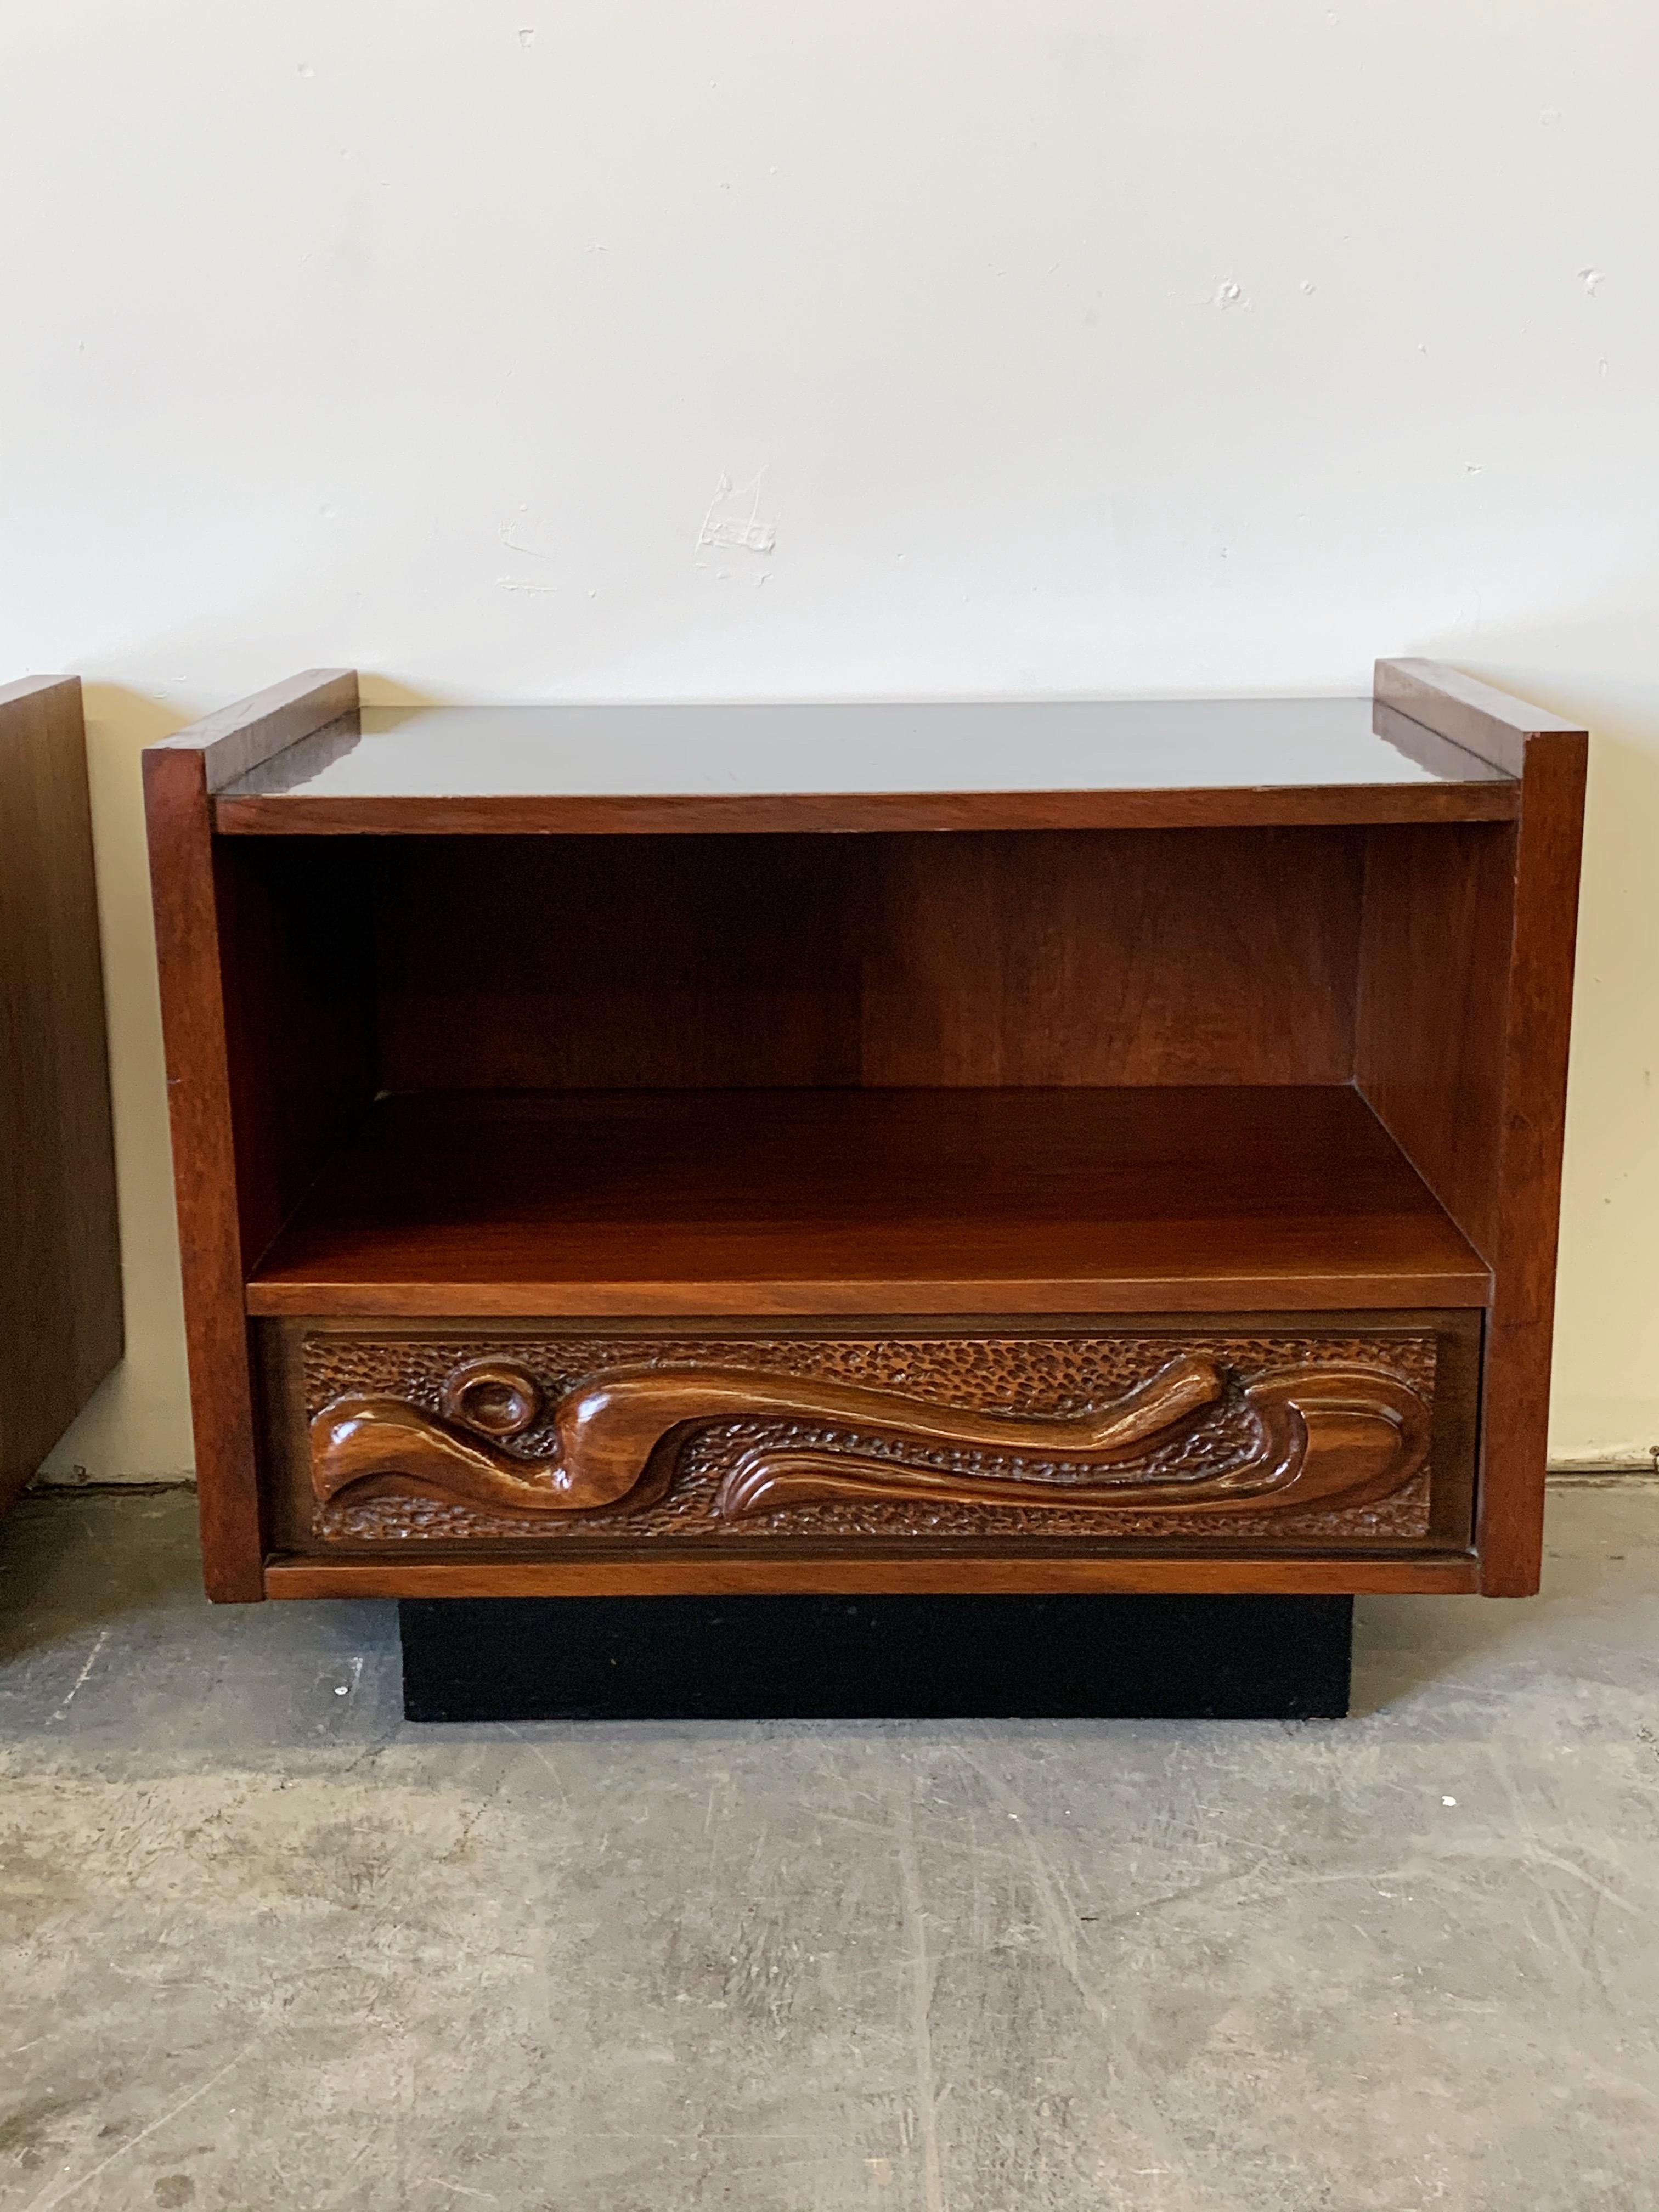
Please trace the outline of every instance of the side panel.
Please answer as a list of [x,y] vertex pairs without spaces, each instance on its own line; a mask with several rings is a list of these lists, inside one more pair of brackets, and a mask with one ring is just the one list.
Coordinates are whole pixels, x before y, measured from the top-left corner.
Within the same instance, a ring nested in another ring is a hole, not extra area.
[[144,760],[146,803],[183,1284],[205,1584],[210,1596],[222,1602],[262,1599],[264,1545],[243,1291],[244,1267],[212,832],[203,753],[171,746],[149,749]]
[[1377,828],[1369,832],[1360,952],[1355,1078],[1369,1103],[1468,1238],[1490,1263],[1497,1257],[1499,1176],[1517,832],[1510,824]]
[[1483,1375],[1477,1534],[1483,1592],[1504,1595],[1529,1595],[1540,1582],[1559,1198],[1588,738],[1558,719],[1431,662],[1379,663],[1376,694],[1442,734],[1521,775],[1518,825],[1375,829],[1369,835],[1355,1069],[1361,1091],[1494,1273]]
[[1588,741],[1580,734],[1529,738],[1524,777],[1510,977],[1492,1306],[1483,1391],[1483,1435],[1477,1530],[1484,1592],[1496,1595],[1526,1595],[1538,1589],[1540,1575],[1560,1194]]
[[0,691],[0,1509],[21,1488],[123,1352],[123,1313],[104,1005],[80,686],[74,678],[22,684]]
[[375,1093],[377,1029],[372,951],[373,856],[361,841],[214,838],[214,876],[242,1250],[249,1268],[255,1266],[337,1146],[353,1133]]
[[[264,1597],[264,1506],[258,1465],[244,1285],[246,1270],[276,1232],[344,1118],[343,1099],[355,1086],[315,1010],[334,1007],[359,966],[347,930],[331,951],[326,939],[340,918],[314,896],[303,852],[273,869],[257,848],[228,849],[212,834],[211,793],[313,731],[357,709],[356,673],[324,670],[291,678],[146,750],[143,764],[149,860],[167,1064],[205,1583],[215,1601],[252,1601]],[[373,1041],[346,1022],[348,1069],[372,1056]]]

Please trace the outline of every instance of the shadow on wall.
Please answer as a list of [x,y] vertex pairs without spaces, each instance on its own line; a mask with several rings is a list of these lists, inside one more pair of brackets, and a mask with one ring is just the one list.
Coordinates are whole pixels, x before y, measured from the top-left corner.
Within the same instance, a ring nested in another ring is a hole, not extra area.
[[1652,1468],[1659,1436],[1654,1351],[1659,1338],[1659,1280],[1653,1266],[1654,1227],[1659,1220],[1659,974],[1651,954],[1659,937],[1659,701],[1650,720],[1590,704],[1592,741],[1567,1123],[1551,1434],[1553,1456],[1560,1464]]

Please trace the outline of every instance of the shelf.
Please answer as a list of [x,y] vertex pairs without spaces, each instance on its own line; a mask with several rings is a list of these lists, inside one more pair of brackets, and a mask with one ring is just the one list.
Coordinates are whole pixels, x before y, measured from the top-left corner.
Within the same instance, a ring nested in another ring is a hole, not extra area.
[[826,705],[441,707],[354,709],[277,751],[216,792],[214,827],[224,834],[660,832],[1180,827],[1514,818],[1518,781],[1389,707],[1363,697],[1324,699]]
[[1354,1090],[1345,1086],[1186,1088],[413,1093],[383,1098],[320,1179],[248,1282],[246,1309],[254,1315],[364,1317],[1267,1311],[1480,1306],[1489,1273]]

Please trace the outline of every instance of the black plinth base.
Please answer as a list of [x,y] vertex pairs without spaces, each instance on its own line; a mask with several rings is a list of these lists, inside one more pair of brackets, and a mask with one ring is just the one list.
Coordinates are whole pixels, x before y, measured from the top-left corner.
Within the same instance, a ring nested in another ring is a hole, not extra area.
[[427,1722],[848,1717],[1098,1717],[1289,1719],[1342,1717],[1348,1711],[1352,1599],[1346,1596],[1049,1595],[404,1600],[400,1605],[405,1717]]

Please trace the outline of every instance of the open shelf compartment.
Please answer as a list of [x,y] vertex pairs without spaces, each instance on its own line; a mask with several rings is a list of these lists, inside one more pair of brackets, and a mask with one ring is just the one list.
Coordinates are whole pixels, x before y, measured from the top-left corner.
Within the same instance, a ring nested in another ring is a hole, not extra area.
[[1485,1301],[1489,1272],[1352,1087],[1261,1086],[422,1093],[382,1097],[316,1183],[248,1282],[247,1307],[255,1315],[373,1316],[1170,1312],[1473,1306]]

